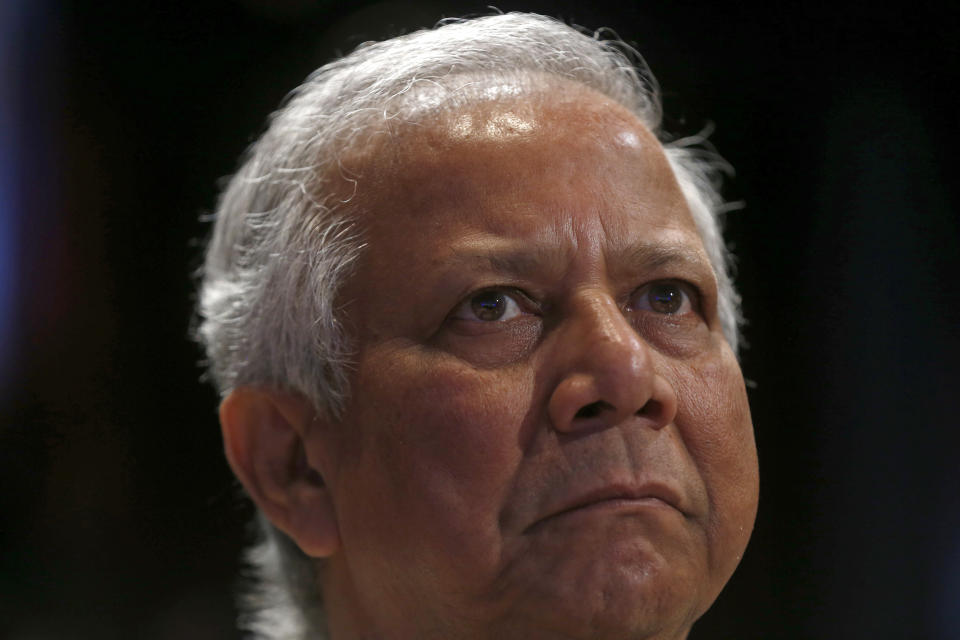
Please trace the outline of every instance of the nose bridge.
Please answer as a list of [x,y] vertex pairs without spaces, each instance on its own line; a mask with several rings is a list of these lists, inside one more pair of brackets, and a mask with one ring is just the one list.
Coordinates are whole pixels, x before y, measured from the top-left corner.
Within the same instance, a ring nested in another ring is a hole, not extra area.
[[571,371],[574,375],[589,377],[597,397],[596,401],[615,407],[618,412],[632,412],[631,407],[638,402],[640,397],[647,394],[648,378],[652,373],[648,348],[614,300],[604,292],[591,289],[579,292],[575,302],[571,320],[574,326],[572,339],[569,345],[574,350]]
[[645,416],[657,428],[672,420],[675,407],[672,388],[656,375],[651,349],[638,334],[613,298],[603,290],[588,289],[578,292],[571,304],[567,318],[568,326],[560,344],[559,379],[550,399],[549,413],[552,422],[559,431],[573,431],[585,428],[601,428],[617,424],[635,415]]
[[574,305],[573,322],[586,351],[593,353],[594,358],[601,356],[613,358],[627,358],[632,364],[634,359],[645,352],[645,345],[614,300],[607,294],[593,290],[587,290],[580,293],[579,298]]

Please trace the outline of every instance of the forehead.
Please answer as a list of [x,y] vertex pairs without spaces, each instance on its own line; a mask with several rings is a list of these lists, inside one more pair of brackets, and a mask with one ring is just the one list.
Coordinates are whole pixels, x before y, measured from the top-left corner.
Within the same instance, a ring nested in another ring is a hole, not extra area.
[[578,237],[601,234],[607,244],[635,245],[637,234],[663,236],[668,243],[702,246],[688,208],[658,139],[632,113],[612,100],[580,85],[565,83],[547,89],[512,91],[489,85],[464,107],[452,110],[429,106],[352,158],[359,178],[356,195],[361,224],[368,235],[372,252],[384,251],[378,240],[401,233],[412,243],[421,244],[458,230],[463,234],[480,233],[572,248],[579,243]]

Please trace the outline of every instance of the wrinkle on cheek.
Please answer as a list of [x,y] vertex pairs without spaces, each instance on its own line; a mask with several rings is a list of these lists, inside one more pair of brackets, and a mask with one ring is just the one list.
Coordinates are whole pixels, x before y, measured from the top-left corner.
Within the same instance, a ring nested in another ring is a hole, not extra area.
[[708,562],[716,576],[726,579],[739,561],[752,531],[757,506],[758,480],[756,452],[748,403],[740,369],[729,349],[724,349],[700,361],[675,366],[673,373],[680,404],[676,422],[685,445],[706,487],[709,512],[707,518]]
[[754,493],[756,482],[756,454],[751,417],[740,370],[731,356],[693,364],[677,372],[676,382],[680,403],[677,421],[684,441],[706,483],[714,516],[726,506],[716,504],[717,499],[744,493],[743,487]]
[[[418,482],[434,483],[435,487],[463,485],[462,478],[487,476],[494,480],[497,474],[481,473],[487,465],[512,463],[511,456],[517,457],[517,434],[528,408],[531,386],[522,369],[483,371],[451,358],[442,358],[425,364],[416,357],[416,372],[395,367],[384,372],[383,392],[390,390],[390,395],[376,394],[382,414],[377,416],[380,456],[395,468],[395,475],[401,475],[412,463],[421,477]],[[408,384],[399,387],[390,380],[409,380]],[[410,449],[410,455],[396,455],[402,449]]]
[[695,433],[691,435],[691,441],[704,449],[701,453],[708,456],[723,449],[727,443],[743,442],[746,436],[752,432],[749,412],[742,378],[736,364],[714,359],[710,361],[695,362],[679,371],[676,379],[682,412],[691,425],[695,425]]
[[543,329],[542,319],[534,317],[530,317],[506,322],[502,328],[494,327],[491,332],[474,335],[457,335],[450,331],[443,331],[436,341],[438,347],[451,353],[466,362],[469,366],[479,369],[501,369],[526,358],[539,343]]
[[391,474],[403,479],[402,493],[396,502],[416,511],[416,520],[433,523],[421,543],[449,547],[447,558],[486,558],[480,565],[496,567],[501,541],[499,516],[524,457],[516,439],[528,402],[530,385],[519,372],[486,372],[448,363],[418,381],[416,387],[408,388],[400,399],[406,408],[403,413],[409,424],[395,425],[393,429],[407,434],[403,449],[386,458]]

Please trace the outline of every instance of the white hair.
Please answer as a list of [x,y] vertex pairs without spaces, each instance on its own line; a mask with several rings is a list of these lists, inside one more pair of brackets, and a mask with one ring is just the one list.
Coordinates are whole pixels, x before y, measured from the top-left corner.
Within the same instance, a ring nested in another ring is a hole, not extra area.
[[[604,40],[600,31],[590,36],[549,17],[514,13],[446,22],[435,28],[364,46],[313,73],[272,116],[267,132],[249,148],[242,165],[221,194],[201,276],[198,336],[207,353],[210,374],[224,396],[241,384],[271,385],[300,392],[312,400],[317,410],[337,418],[346,398],[350,343],[334,305],[338,290],[364,246],[352,200],[334,195],[333,182],[355,179],[341,164],[344,154],[364,136],[404,117],[402,97],[425,87],[450,87],[449,79],[459,76],[521,79],[545,76],[579,83],[627,107],[661,140],[704,243],[719,283],[719,315],[727,342],[737,352],[740,320],[739,300],[729,276],[730,257],[723,242],[719,221],[724,206],[718,191],[721,164],[716,156],[692,145],[702,139],[668,140],[660,129],[661,114],[658,87],[639,55],[619,40]],[[243,625],[261,639],[296,640],[325,637],[316,564],[260,515],[263,541],[247,555],[257,585],[245,598]]]

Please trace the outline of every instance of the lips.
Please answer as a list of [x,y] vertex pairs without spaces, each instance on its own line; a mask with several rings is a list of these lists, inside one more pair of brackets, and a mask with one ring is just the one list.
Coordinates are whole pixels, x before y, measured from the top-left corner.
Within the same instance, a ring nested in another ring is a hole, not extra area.
[[683,514],[679,493],[666,484],[658,483],[650,483],[637,486],[613,484],[575,494],[571,497],[557,502],[557,504],[546,510],[547,515],[537,520],[529,527],[528,531],[550,521],[576,512],[604,506],[616,507],[620,506],[627,507],[644,505],[670,507]]

